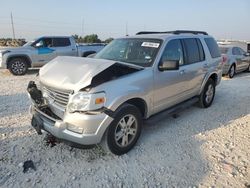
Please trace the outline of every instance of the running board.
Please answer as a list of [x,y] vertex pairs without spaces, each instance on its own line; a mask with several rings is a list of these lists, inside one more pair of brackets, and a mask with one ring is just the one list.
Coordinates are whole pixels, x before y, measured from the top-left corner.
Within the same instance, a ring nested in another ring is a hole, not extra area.
[[175,118],[179,117],[178,116],[177,114],[182,111],[186,109],[194,104],[198,102],[199,98],[197,97],[193,97],[195,98],[192,98],[183,102],[172,107],[167,109],[152,116],[148,119],[144,121],[144,124],[151,124],[151,125],[159,122],[163,120],[168,116],[172,116],[171,115]]

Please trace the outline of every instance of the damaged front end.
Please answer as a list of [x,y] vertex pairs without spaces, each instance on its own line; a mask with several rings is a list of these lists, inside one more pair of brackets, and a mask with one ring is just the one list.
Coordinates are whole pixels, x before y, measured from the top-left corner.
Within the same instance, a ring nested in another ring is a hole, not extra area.
[[[73,98],[70,99],[68,104],[64,110],[63,112],[63,116],[58,116],[54,108],[55,102],[53,103],[43,96],[44,90],[37,87],[34,81],[30,81],[27,88],[28,94],[32,102],[30,109],[32,116],[31,124],[39,135],[42,134],[42,129],[57,138],[57,139],[86,146],[100,143],[102,137],[106,129],[110,124],[113,120],[110,110],[103,108],[98,111],[98,113],[94,111],[90,111],[82,112],[76,110],[71,112],[66,109],[70,104]],[[103,102],[98,100],[94,100],[98,102]],[[44,87],[41,83],[40,87]]]
[[60,118],[53,113],[48,106],[45,99],[43,98],[42,93],[37,87],[37,86],[34,81],[30,81],[27,88],[28,95],[30,98],[32,102],[32,106],[30,107],[30,111],[33,116],[31,122],[31,124],[39,135],[43,134],[42,133],[43,125],[44,120],[42,119],[40,114],[41,114],[45,117],[53,122],[60,119]]

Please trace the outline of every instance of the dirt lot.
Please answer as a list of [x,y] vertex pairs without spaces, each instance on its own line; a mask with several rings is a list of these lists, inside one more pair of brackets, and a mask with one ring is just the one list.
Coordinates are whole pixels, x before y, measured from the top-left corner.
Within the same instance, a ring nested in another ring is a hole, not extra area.
[[[0,187],[128,187],[246,187],[250,185],[250,73],[243,73],[230,80],[224,78],[222,82],[217,88],[214,104],[209,109],[201,109],[197,107],[191,107],[180,113],[178,118],[166,117],[154,123],[148,124],[144,127],[142,134],[135,148],[129,153],[119,157],[105,154],[99,147],[87,150],[72,148],[62,143],[58,144],[54,147],[46,146],[43,136],[37,135],[30,125],[30,117],[28,113],[29,101],[25,91],[29,80],[36,80],[36,71],[31,71],[28,75],[20,77],[14,77],[4,70],[0,70]],[[27,160],[33,160],[37,171],[31,170],[23,174],[23,162]]]

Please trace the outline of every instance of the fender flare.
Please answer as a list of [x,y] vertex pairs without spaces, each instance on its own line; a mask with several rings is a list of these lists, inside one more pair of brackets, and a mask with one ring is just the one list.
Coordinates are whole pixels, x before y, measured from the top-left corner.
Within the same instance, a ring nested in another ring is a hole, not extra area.
[[199,92],[199,96],[201,94],[209,78],[213,77],[214,74],[215,78],[215,85],[217,85],[218,80],[218,76],[217,72],[212,72],[208,74],[207,74],[203,80],[200,91]]

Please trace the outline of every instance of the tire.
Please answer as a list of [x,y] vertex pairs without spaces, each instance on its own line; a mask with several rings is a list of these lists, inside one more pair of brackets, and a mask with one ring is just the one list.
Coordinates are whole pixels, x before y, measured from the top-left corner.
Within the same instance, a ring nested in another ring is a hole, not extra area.
[[[142,116],[138,108],[133,105],[128,104],[124,104],[117,110],[114,119],[106,131],[102,140],[101,145],[104,150],[109,153],[111,152],[112,153],[116,155],[122,155],[126,153],[133,148],[137,141],[141,133],[142,121]],[[127,122],[132,121],[132,124]]]
[[210,107],[213,101],[215,94],[215,84],[214,80],[210,78],[207,82],[200,96],[199,97],[199,106],[202,108],[206,108]]
[[22,75],[26,74],[28,69],[28,65],[27,61],[23,58],[16,58],[12,59],[9,63],[9,67],[8,67],[10,72],[14,75]]
[[229,78],[233,78],[235,74],[235,65],[234,64],[232,65],[231,66],[228,72],[228,76]]

